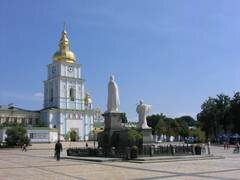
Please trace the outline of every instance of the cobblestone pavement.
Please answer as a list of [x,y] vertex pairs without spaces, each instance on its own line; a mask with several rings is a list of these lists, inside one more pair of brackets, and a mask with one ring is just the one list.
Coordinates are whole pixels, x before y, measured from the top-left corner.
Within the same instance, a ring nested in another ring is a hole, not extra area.
[[[135,179],[180,179],[184,180],[207,179],[224,179],[235,180],[240,179],[240,154],[232,154],[232,148],[228,150],[223,150],[223,147],[212,147],[212,152],[217,155],[221,155],[227,157],[224,159],[204,160],[192,161],[187,161],[152,163],[143,163],[143,164],[124,162],[104,162],[100,163],[71,160],[62,160],[58,162],[53,158],[53,150],[54,144],[33,145],[27,152],[23,152],[19,149],[0,149],[0,180],[14,179],[18,180],[27,179],[35,180],[46,179],[54,179],[58,180],[71,179]],[[86,144],[81,142],[79,146],[83,146]],[[65,147],[70,145],[65,143]]]

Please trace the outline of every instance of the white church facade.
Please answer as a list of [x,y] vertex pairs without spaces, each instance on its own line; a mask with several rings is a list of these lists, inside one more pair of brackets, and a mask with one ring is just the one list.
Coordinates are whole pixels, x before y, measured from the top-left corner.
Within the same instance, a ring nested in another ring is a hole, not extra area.
[[[44,82],[44,106],[42,110],[38,111],[39,115],[39,121],[44,124],[50,128],[54,128],[58,130],[58,137],[60,140],[64,140],[64,136],[69,132],[73,130],[76,131],[79,137],[79,140],[89,140],[91,133],[93,129],[94,115],[93,103],[91,97],[85,90],[84,84],[84,80],[81,75],[81,65],[77,63],[76,58],[74,54],[69,48],[69,42],[66,30],[63,30],[60,41],[59,45],[59,49],[53,56],[53,60],[48,66],[47,74],[47,78]],[[1,112],[0,115],[1,118]]]
[[69,42],[66,30],[63,30],[59,45],[59,50],[54,54],[52,63],[48,65],[48,73],[47,80],[44,81],[44,109],[40,113],[40,119],[51,128],[55,128],[59,129],[60,139],[63,139],[64,135],[72,130],[76,131],[79,136],[79,140],[88,140],[90,132],[93,128],[94,112],[91,98],[89,94],[85,90],[84,84],[84,80],[81,76],[81,65],[76,62],[76,58],[73,52],[70,51],[69,46]]

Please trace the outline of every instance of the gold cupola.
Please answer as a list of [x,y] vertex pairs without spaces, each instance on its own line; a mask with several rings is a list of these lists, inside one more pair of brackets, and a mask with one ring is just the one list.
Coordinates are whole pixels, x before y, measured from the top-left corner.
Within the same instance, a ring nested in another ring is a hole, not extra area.
[[86,91],[84,101],[86,106],[90,105],[91,103],[92,105],[92,99],[89,93],[87,92]]
[[59,49],[55,54],[54,52],[53,59],[56,63],[57,62],[61,61],[71,63],[75,63],[76,59],[76,58],[73,52],[69,50],[69,41],[67,36],[67,32],[65,28],[62,33],[59,45]]

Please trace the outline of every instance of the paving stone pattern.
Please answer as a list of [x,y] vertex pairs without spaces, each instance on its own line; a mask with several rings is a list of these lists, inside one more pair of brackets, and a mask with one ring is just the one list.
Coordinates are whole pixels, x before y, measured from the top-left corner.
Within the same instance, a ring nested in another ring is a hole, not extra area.
[[[53,150],[54,144],[40,144],[36,145],[32,145],[27,152],[23,152],[19,149],[0,149],[0,180],[10,180],[14,179],[19,180],[24,180],[28,179],[35,180],[49,179],[53,180],[84,179],[95,179],[99,180],[106,179],[180,179],[184,180],[207,179],[220,179],[236,180],[240,179],[240,154],[232,154],[233,149],[225,150],[221,147],[212,147],[212,151],[214,154],[227,157],[223,159],[206,160],[192,161],[163,162],[151,163],[142,163],[144,164],[125,162],[90,162],[78,160],[71,160],[63,159],[58,162],[53,157]],[[85,143],[77,144],[83,147]],[[65,143],[65,147],[70,145]],[[63,155],[67,155],[64,152]]]

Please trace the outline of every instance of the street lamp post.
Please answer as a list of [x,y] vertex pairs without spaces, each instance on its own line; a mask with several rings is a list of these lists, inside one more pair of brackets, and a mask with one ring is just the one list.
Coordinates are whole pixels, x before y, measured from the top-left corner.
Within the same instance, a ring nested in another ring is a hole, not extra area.
[[94,133],[93,131],[94,135],[94,150],[95,148],[95,134],[96,128],[94,128]]

